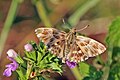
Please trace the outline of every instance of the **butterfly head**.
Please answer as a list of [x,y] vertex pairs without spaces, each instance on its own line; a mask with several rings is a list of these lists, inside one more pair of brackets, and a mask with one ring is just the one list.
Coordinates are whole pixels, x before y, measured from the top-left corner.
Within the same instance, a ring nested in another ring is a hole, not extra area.
[[73,28],[73,30],[72,28],[70,32],[75,35],[76,35],[77,30],[75,29],[77,28]]

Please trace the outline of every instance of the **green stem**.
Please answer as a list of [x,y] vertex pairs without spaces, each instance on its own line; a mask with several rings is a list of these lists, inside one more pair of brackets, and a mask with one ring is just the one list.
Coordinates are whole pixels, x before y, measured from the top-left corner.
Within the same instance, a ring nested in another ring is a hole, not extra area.
[[107,80],[109,76],[110,66],[112,62],[112,55],[113,47],[109,47],[108,50],[108,60],[104,68],[103,69],[103,74],[101,80]]
[[81,75],[77,67],[73,68],[71,68],[71,70],[76,79],[77,80],[82,80],[83,77]]
[[41,1],[37,0],[35,4],[36,7],[40,18],[43,22],[46,27],[52,27],[52,23],[51,25],[49,18],[48,20],[48,17],[46,13],[46,11]]
[[35,76],[35,80],[38,80],[37,76],[36,78]]
[[96,57],[96,61],[99,61],[101,65],[104,65],[104,62],[100,56],[99,55]]
[[33,63],[29,61],[27,61],[27,69],[26,73],[26,77],[28,80],[33,67]]
[[95,6],[100,0],[89,0],[87,1],[81,6],[72,14],[68,20],[71,25],[73,26],[78,23],[78,22],[83,15],[91,8]]
[[16,15],[17,7],[18,9],[18,4],[22,2],[21,0],[12,0],[12,2],[7,16],[6,21],[5,20],[4,26],[1,33],[0,40],[0,58],[2,53],[7,37],[10,29],[10,28]]

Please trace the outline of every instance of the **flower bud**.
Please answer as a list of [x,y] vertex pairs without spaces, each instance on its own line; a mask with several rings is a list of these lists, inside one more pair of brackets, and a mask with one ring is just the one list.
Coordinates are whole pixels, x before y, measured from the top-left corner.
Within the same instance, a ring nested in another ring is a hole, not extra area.
[[33,50],[33,48],[31,44],[26,44],[24,47],[25,50],[29,52]]
[[12,49],[9,49],[7,52],[8,57],[14,58],[17,57],[17,53]]

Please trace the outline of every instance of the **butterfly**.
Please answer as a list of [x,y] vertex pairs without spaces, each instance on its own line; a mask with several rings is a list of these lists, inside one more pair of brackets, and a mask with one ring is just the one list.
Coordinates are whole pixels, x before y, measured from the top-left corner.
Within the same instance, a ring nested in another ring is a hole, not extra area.
[[48,48],[49,51],[57,56],[59,57],[57,58],[61,58],[64,63],[67,59],[68,60],[72,62],[76,62],[76,63],[87,60],[89,57],[93,57],[98,55],[102,53],[106,50],[106,47],[104,45],[97,41],[93,39],[83,36],[77,35],[77,30],[74,28],[72,29],[67,33],[63,31],[58,30],[54,28],[38,28],[35,30],[35,34],[36,33],[39,40],[45,43],[45,44]]

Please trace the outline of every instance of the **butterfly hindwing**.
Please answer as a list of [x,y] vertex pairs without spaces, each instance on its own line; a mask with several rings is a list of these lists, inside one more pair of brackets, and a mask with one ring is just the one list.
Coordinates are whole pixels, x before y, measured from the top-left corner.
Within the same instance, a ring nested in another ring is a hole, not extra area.
[[86,54],[90,57],[92,57],[97,56],[97,55],[102,53],[106,50],[105,46],[97,41],[87,37],[81,36],[77,36],[76,38],[76,42],[80,48],[82,52]]
[[67,60],[71,61],[72,62],[79,62],[84,61],[88,59],[88,55],[87,55],[84,53],[83,53],[81,49],[76,42],[72,45],[71,44],[71,48],[70,51],[68,55],[65,56],[67,56]]
[[88,59],[89,57],[93,57],[98,55],[102,53],[106,50],[105,46],[97,41],[94,40],[90,38],[82,36],[77,36],[75,40],[75,43],[70,46],[70,50],[67,56],[67,58],[69,61],[78,62],[84,61]]

